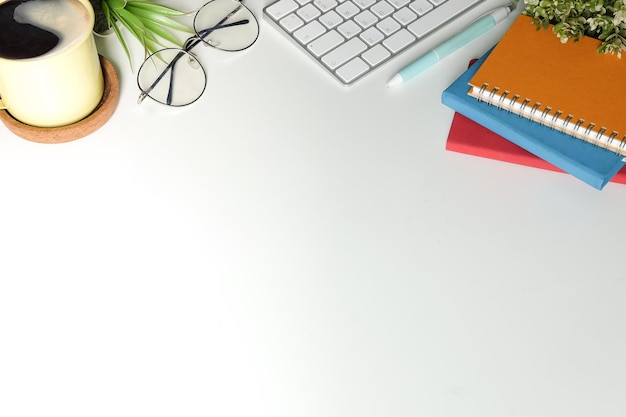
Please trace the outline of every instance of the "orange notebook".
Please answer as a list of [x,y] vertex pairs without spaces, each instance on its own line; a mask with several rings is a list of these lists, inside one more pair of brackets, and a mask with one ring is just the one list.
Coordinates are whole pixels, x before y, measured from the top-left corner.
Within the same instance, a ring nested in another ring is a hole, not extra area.
[[536,26],[531,24],[532,17],[520,15],[506,33],[485,62],[470,80],[470,95],[496,106],[503,108],[539,123],[545,124],[579,138],[609,149],[622,155],[626,155],[626,83],[624,79],[626,72],[626,59],[608,54],[598,54],[596,50],[601,41],[586,36],[576,43],[570,40],[564,45],[552,31],[552,27],[538,31]]

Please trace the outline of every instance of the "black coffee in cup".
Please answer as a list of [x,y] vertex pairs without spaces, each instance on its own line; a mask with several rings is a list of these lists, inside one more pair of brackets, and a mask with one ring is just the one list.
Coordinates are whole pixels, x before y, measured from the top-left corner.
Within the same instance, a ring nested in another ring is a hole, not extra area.
[[59,52],[68,47],[84,33],[91,30],[90,25],[89,15],[84,5],[77,0],[10,0],[0,5],[0,58],[11,59],[25,59],[38,57]]

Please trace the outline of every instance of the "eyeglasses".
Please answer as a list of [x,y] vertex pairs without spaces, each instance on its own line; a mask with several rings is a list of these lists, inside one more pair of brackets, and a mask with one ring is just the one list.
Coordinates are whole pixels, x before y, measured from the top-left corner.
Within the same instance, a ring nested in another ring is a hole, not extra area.
[[138,100],[139,104],[147,97],[166,105],[175,106],[184,106],[195,102],[203,93],[206,87],[207,79],[205,70],[190,50],[200,43],[225,51],[234,52],[246,49],[256,42],[259,32],[258,21],[249,9],[242,4],[242,0],[212,0],[201,7],[194,17],[193,26],[195,35],[186,40],[182,48],[168,48],[157,51],[148,57],[138,71],[137,80],[141,93]]

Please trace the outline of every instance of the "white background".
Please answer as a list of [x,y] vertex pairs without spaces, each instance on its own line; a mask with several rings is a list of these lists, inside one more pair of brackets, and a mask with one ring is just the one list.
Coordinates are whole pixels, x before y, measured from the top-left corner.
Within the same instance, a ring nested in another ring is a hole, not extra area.
[[[359,417],[379,416],[478,417],[623,417],[626,413],[626,277],[622,264],[626,185],[609,184],[600,192],[570,176],[447,152],[443,149],[453,113],[440,103],[441,92],[476,58],[498,41],[511,19],[401,87],[387,90],[385,82],[416,54],[409,54],[348,89],[338,84],[260,18],[267,0],[249,4],[261,21],[261,36],[253,48],[237,55],[201,48],[198,53],[210,76],[206,93],[195,105],[178,110],[146,102],[138,107],[135,77],[114,37],[98,40],[99,50],[115,64],[121,77],[121,101],[110,122],[90,136],[68,144],[44,145],[22,140],[0,125],[0,417],[64,416]],[[203,2],[175,2],[181,8],[192,9]],[[134,48],[135,66],[141,61],[141,50]],[[451,33],[429,40],[433,45]]]

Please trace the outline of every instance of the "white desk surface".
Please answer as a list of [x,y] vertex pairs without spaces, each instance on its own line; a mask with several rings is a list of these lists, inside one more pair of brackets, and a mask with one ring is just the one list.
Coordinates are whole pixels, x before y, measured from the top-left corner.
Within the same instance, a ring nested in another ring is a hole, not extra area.
[[[469,59],[479,56],[497,41],[508,21],[402,87],[387,90],[384,83],[402,64],[391,65],[347,90],[321,71],[261,19],[261,35],[256,46],[239,55],[200,49],[200,56],[209,73],[209,88],[197,104],[178,111],[149,102],[137,107],[135,79],[114,39],[98,40],[101,52],[115,63],[122,79],[121,103],[109,123],[88,137],[62,145],[41,145],[18,138],[0,125],[0,414],[4,417],[41,416],[192,417],[418,417],[623,417],[626,413],[626,275],[622,263],[626,185],[609,184],[600,192],[570,176],[447,152],[444,146],[453,112],[440,103],[440,93],[463,71]],[[250,3],[258,17],[269,0]]]

